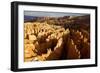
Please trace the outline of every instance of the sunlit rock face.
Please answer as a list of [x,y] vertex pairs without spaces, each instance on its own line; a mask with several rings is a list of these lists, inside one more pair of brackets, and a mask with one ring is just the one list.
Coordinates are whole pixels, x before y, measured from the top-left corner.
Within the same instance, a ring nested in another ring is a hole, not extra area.
[[[30,22],[30,21],[24,23],[24,60],[25,62],[36,61],[42,61],[57,60],[61,60],[78,59],[86,59],[90,58],[90,29],[89,16],[84,16],[72,17],[68,16],[66,17],[57,18],[51,17],[44,17],[38,18]],[[40,19],[42,20],[39,20]]]

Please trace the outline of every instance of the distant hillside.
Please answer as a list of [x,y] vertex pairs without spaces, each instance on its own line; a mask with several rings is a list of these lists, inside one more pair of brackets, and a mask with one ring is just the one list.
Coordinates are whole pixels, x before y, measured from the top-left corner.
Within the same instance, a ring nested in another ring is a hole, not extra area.
[[32,21],[37,20],[37,17],[29,16],[24,16],[24,22]]
[[24,22],[46,22],[51,25],[58,25],[62,26],[66,28],[75,28],[75,29],[79,28],[83,28],[89,31],[90,25],[90,15],[85,15],[83,16],[71,16],[57,17],[42,17],[28,16],[24,16]]

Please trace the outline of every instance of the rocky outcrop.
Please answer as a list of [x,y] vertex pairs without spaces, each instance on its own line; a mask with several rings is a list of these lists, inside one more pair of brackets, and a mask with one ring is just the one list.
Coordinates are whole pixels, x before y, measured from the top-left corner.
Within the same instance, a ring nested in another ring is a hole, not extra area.
[[[85,59],[90,58],[90,28],[89,24],[90,26],[88,15],[87,17],[66,17],[58,19],[55,20],[56,22],[54,22],[55,24],[53,24],[49,23],[51,24],[48,23],[52,21],[50,21],[49,20],[53,20],[54,21],[54,18],[48,18],[48,19],[46,18],[45,22],[44,21],[42,22],[37,21],[35,22],[25,22],[24,25],[24,60],[25,62],[30,61],[38,61],[55,60],[60,60],[67,59],[65,60],[74,59]],[[65,23],[61,25],[61,23],[59,22],[62,22],[61,19],[63,19],[64,22],[67,22]],[[87,18],[88,20],[86,22],[84,22]],[[56,20],[60,20],[58,23],[55,23],[58,21]],[[81,22],[82,20],[82,24],[81,26]],[[67,21],[65,19],[67,18]],[[47,20],[48,20],[47,22],[46,20]]]

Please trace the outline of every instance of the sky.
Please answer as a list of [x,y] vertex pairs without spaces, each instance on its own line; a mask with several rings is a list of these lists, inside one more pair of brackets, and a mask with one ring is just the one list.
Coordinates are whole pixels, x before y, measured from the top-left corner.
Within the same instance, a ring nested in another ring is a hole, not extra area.
[[24,11],[24,15],[27,16],[34,16],[41,17],[45,16],[52,17],[57,17],[70,16],[80,16],[87,15],[89,14],[76,13],[70,13],[58,12],[48,12],[36,11]]

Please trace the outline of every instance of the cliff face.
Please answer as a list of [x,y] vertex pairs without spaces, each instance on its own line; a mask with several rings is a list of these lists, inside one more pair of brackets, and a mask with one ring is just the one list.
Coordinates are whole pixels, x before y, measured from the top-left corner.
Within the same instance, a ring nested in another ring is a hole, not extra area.
[[30,22],[30,21],[24,23],[24,61],[38,61],[55,60],[59,60],[80,59],[85,59],[90,58],[90,16],[80,16],[74,17],[66,16],[64,17],[55,18],[53,17],[40,17]]

